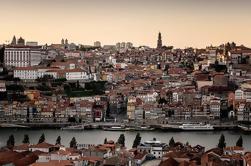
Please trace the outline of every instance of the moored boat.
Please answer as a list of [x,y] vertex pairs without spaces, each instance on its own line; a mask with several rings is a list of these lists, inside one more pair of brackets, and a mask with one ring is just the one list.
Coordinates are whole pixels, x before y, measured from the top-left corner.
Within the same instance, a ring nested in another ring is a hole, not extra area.
[[147,126],[139,126],[141,127],[137,127],[136,126],[135,131],[150,131],[154,130],[154,128]]
[[204,124],[201,123],[197,124],[183,124],[179,126],[179,129],[183,130],[192,131],[201,131],[214,130],[214,127],[213,126],[209,124]]
[[69,126],[61,128],[61,130],[84,130],[85,128],[85,126],[83,125],[78,125],[74,126]]
[[127,131],[130,129],[122,126],[113,126],[111,127],[103,127],[103,130],[110,131]]

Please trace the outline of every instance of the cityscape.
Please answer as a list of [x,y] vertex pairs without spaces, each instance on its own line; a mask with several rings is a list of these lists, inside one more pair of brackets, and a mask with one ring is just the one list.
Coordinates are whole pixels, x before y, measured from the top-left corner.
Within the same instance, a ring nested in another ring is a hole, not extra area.
[[[230,0],[227,4],[224,0],[203,1],[197,7],[208,6],[208,9],[193,9],[197,0],[191,0],[176,2],[172,0],[145,0],[145,9],[141,0],[135,0],[135,3],[109,0],[105,3],[101,0],[87,1],[76,0],[71,3],[67,0],[37,1],[26,0],[22,3],[16,0],[2,2],[4,9],[0,14],[5,15],[0,37],[0,165],[7,166],[144,166],[251,166],[251,42],[251,33],[244,28],[238,29],[237,22],[241,22],[243,27],[248,27],[251,23],[245,18],[251,15],[247,7],[251,2],[243,0],[237,1]],[[180,30],[180,22],[171,21],[170,23],[160,19],[153,20],[150,18],[170,18],[179,20],[178,11],[184,20],[206,18],[199,22],[195,21],[193,26],[182,20],[182,27],[191,27]],[[238,20],[231,28],[227,26],[230,20],[222,20],[218,22],[219,17],[228,17]],[[209,17],[217,23],[218,32],[214,32]],[[77,18],[83,18],[80,28],[76,26]],[[16,11],[7,15],[9,9],[13,7],[14,3]],[[39,10],[38,5],[49,7],[43,11]],[[20,9],[15,6],[25,9],[24,13],[17,14]],[[116,20],[120,16],[125,27],[121,27],[120,20]],[[27,13],[22,22],[17,19]],[[67,7],[69,11],[62,12],[61,9]],[[13,30],[14,22],[20,24]],[[61,14],[58,18],[50,18],[54,15]],[[201,28],[199,24],[205,24],[207,28]],[[47,26],[47,32],[43,31],[43,26]],[[157,23],[155,29],[150,25]],[[174,33],[169,29],[177,28]],[[85,5],[81,11],[79,5]],[[96,18],[103,24],[98,24]],[[150,9],[153,13],[145,12]],[[133,33],[131,27],[135,25]],[[105,16],[107,20],[101,20]]]

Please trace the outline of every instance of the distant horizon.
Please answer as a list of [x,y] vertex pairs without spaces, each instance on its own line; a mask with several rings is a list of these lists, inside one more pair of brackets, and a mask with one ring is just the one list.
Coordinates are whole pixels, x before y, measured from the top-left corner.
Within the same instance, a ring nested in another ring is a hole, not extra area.
[[[93,41],[93,43],[77,43],[73,41],[69,41],[69,39],[67,38],[63,38],[58,41],[59,42],[49,43],[47,42],[43,43],[39,42],[41,41],[33,40],[26,40],[26,38],[24,36],[19,36],[13,35],[10,41],[9,39],[8,42],[8,43],[1,43],[4,45],[10,45],[11,43],[11,41],[14,36],[16,37],[16,40],[21,37],[25,40],[25,45],[27,41],[28,42],[37,42],[39,46],[40,45],[42,45],[49,44],[47,45],[57,44],[61,44],[61,40],[64,39],[64,40],[67,39],[69,43],[67,44],[69,44],[73,43],[77,45],[90,46],[94,46],[94,41],[95,42],[97,41],[101,42],[101,47],[105,46],[106,45],[114,45],[115,47],[116,43],[126,42],[125,43],[130,42],[134,45],[132,46],[135,47],[146,46],[152,48],[156,48],[156,46],[151,46],[146,44],[136,45],[133,42],[129,41],[120,41],[112,43],[103,43],[100,41],[99,40]],[[233,43],[236,43],[238,47],[242,45],[248,48],[251,48],[247,45],[239,43],[238,43],[234,41],[226,41],[228,42],[223,42],[218,44],[209,44],[203,47],[198,47],[188,46],[181,48],[183,47],[178,47],[171,45],[164,45],[163,43],[163,46],[173,46],[173,48],[180,49],[190,48],[191,47],[197,49],[201,49],[212,46],[219,46],[223,44],[235,42]]]
[[184,48],[188,47],[201,48],[212,45],[214,46],[233,41],[239,45],[244,45],[251,48],[251,33],[250,29],[251,25],[251,9],[250,11],[251,1],[247,0],[182,0],[117,0],[52,0],[7,0],[9,1],[2,0],[0,14],[3,15],[0,33],[0,43],[12,42],[11,41],[14,34],[17,38],[21,36],[27,41],[36,41],[42,44],[60,43],[62,38],[67,38],[69,42],[80,43],[84,45],[92,45],[96,41],[100,41],[102,45],[113,45],[119,42],[131,42],[136,46],[145,45],[154,48],[157,46],[157,38],[158,32],[162,32],[162,37],[163,45],[172,46],[176,48]]

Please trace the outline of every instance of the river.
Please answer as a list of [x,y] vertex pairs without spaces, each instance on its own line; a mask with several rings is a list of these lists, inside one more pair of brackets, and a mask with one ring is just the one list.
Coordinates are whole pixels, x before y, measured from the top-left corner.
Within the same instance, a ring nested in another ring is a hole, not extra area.
[[[134,139],[137,133],[136,131],[127,131],[123,132],[113,131],[93,130],[75,131],[70,131],[55,129],[18,129],[2,128],[0,131],[0,147],[5,146],[9,135],[13,134],[15,138],[15,143],[20,145],[23,138],[24,134],[29,134],[30,142],[33,144],[37,143],[42,133],[45,133],[46,142],[54,144],[56,140],[57,136],[61,136],[61,143],[66,146],[69,146],[69,142],[74,136],[79,144],[99,144],[103,143],[104,139],[112,140],[116,141],[121,133],[124,133],[126,142],[125,143],[128,148],[131,148]],[[168,143],[171,137],[174,137],[175,141],[179,141],[185,143],[188,141],[191,145],[195,145],[199,144],[206,147],[206,149],[213,148],[218,144],[218,141],[221,134],[225,135],[227,146],[233,146],[241,134],[243,137],[243,145],[247,150],[251,150],[251,143],[250,145],[251,138],[251,134],[245,134],[241,132],[231,131],[217,131],[181,132],[159,131],[142,131],[140,133],[143,141],[151,140],[155,137],[156,139],[166,143]]]

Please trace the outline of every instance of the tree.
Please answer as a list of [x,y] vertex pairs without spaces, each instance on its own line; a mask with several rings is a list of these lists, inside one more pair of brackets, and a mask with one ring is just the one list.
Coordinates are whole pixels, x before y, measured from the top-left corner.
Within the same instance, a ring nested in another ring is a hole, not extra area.
[[30,137],[26,134],[25,133],[23,141],[22,142],[22,143],[27,144],[29,144],[30,143],[29,138]]
[[222,134],[219,140],[218,147],[219,148],[224,149],[222,148],[226,147],[225,136]]
[[76,137],[73,137],[70,143],[70,146],[71,148],[75,148],[76,150],[77,146],[77,142],[75,138]]
[[243,147],[243,140],[242,136],[240,136],[236,143],[236,146]]
[[175,142],[173,136],[169,141],[169,145],[170,147],[174,147],[175,146]]
[[110,118],[111,109],[110,108],[110,104],[111,103],[107,102],[107,106],[106,115],[107,118]]
[[44,75],[41,77],[36,79],[37,82],[46,82],[50,81],[54,79],[52,75]]
[[230,45],[233,50],[236,46],[236,43],[234,42],[233,41]]
[[7,146],[8,148],[12,148],[15,144],[15,140],[13,135],[10,135],[8,140],[7,141]]
[[55,124],[56,120],[56,111],[54,109],[53,114],[53,121]]
[[121,134],[118,139],[117,143],[123,146],[124,148],[125,144],[125,138],[124,134]]
[[158,104],[167,104],[167,100],[165,98],[161,98],[158,100]]
[[56,140],[56,145],[61,145],[61,137],[59,135]]
[[140,133],[137,133],[137,134],[133,143],[132,149],[133,148],[137,148],[137,147],[140,143],[141,142],[141,138]]
[[45,137],[44,132],[40,137],[38,143],[43,143],[45,141]]
[[72,90],[71,86],[68,84],[64,84],[64,90],[66,93],[70,93]]
[[104,144],[107,144],[107,138],[104,139]]
[[76,84],[76,88],[79,89],[80,88],[79,79]]
[[189,142],[187,141],[185,145],[188,146],[189,146]]

